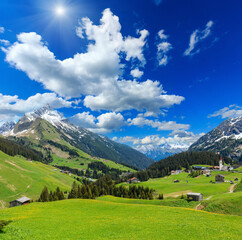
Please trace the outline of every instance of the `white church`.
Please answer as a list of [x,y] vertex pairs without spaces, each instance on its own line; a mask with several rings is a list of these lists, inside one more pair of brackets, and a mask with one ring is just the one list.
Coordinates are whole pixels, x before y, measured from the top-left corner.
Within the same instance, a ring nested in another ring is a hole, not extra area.
[[229,165],[223,165],[223,163],[222,156],[220,156],[219,165],[219,170],[222,171],[229,171],[233,169],[234,168]]

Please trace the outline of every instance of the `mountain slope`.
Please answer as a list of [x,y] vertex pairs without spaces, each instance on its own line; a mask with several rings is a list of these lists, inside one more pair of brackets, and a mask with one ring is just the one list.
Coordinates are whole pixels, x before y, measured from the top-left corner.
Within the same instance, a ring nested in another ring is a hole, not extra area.
[[54,171],[54,168],[39,162],[31,161],[33,162],[28,161],[24,158],[18,157],[12,157],[0,151],[0,194],[0,208],[7,207],[9,202],[22,196],[26,196],[36,200],[39,196],[42,190],[45,186],[52,190],[59,186],[63,190],[70,190],[74,179],[68,175],[61,173],[58,171]]
[[74,147],[79,149],[92,156],[109,159],[119,163],[126,164],[140,168],[145,168],[154,162],[143,154],[126,145],[117,143],[104,136],[100,136],[85,129],[76,127],[67,121],[59,112],[53,110],[48,106],[46,106],[33,112],[25,114],[8,134],[6,134],[7,136],[24,137],[29,139],[37,145],[42,144],[44,140],[49,140],[57,142],[64,145],[74,146]]
[[189,151],[208,151],[219,152],[223,155],[225,156],[229,156],[234,159],[238,159],[241,157],[242,151],[242,116],[240,116],[240,117],[228,119],[222,122],[219,126],[215,128],[211,131],[203,136],[196,142],[190,146]]
[[3,124],[0,128],[0,135],[4,135],[3,136],[13,129],[15,125],[15,122],[7,122]]

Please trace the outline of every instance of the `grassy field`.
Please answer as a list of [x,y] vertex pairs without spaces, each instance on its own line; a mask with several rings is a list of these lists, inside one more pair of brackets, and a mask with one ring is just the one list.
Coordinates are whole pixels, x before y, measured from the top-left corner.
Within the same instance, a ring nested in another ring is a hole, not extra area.
[[54,158],[53,162],[49,163],[53,166],[57,165],[60,166],[67,166],[71,168],[82,170],[84,170],[88,168],[88,164],[96,161],[104,163],[107,166],[111,168],[120,169],[118,170],[126,171],[135,172],[135,170],[125,166],[121,164],[119,164],[110,160],[102,159],[92,159],[88,154],[84,154],[88,156],[83,156],[83,152],[79,150],[76,151],[80,154],[80,157],[70,159],[62,158],[56,155],[52,154],[53,160]]
[[53,167],[43,164],[39,162],[30,162],[20,157],[12,157],[7,155],[0,151],[0,208],[6,207],[8,202],[20,197],[24,195],[33,199],[37,199],[39,196],[44,186],[46,186],[50,189],[54,190],[58,186],[63,190],[70,190],[72,184],[74,180],[73,178],[69,176],[58,171],[54,171]]
[[25,206],[1,210],[0,219],[10,220],[14,221],[6,227],[5,232],[0,234],[0,238],[4,240],[9,239],[14,240],[25,239],[23,240],[34,239],[103,239],[135,239],[139,240],[174,239],[219,239],[241,239],[242,233],[241,217],[237,216],[221,215],[181,208],[175,208],[160,206],[140,204],[117,203],[94,200],[63,200],[63,201],[44,203],[35,203]]
[[122,198],[111,196],[102,196],[98,198],[96,198],[100,201],[112,202],[117,203],[136,204],[152,205],[163,206],[181,207],[188,208],[196,208],[194,207],[198,204],[196,203],[198,202],[192,201],[189,202],[184,199],[170,199],[172,198],[160,200],[156,199],[152,200],[138,199],[134,199]]
[[225,214],[229,214],[242,216],[242,192],[240,191],[241,192],[227,193],[218,195],[211,198],[210,200],[204,201],[200,204],[204,206],[203,210],[211,212],[213,212]]
[[[218,172],[212,172],[212,177],[207,177],[202,175],[195,178],[189,177],[187,173],[183,173],[175,175],[171,175],[168,177],[153,179],[151,179],[145,182],[138,183],[138,185],[141,185],[155,189],[159,193],[163,193],[165,197],[177,197],[183,194],[190,192],[198,192],[203,194],[205,198],[214,195],[224,193],[229,191],[231,184],[226,182],[224,183],[211,184],[210,181],[215,181],[215,175],[220,174],[220,173],[224,175],[226,180],[234,180],[235,176],[236,178],[241,179],[242,174],[238,173],[226,172],[222,172],[216,171]],[[181,182],[174,183],[175,178]]]

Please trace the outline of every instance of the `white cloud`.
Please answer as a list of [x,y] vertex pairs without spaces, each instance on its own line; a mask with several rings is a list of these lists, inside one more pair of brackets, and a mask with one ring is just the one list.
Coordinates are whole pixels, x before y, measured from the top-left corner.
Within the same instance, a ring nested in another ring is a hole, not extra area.
[[184,55],[187,56],[191,56],[200,52],[200,49],[194,50],[199,42],[200,42],[208,37],[211,33],[211,29],[214,24],[213,21],[209,21],[206,25],[205,29],[201,31],[202,30],[197,29],[191,34],[190,38],[189,47],[185,50]]
[[9,46],[10,44],[10,42],[9,41],[4,39],[0,39],[0,43],[6,46]]
[[169,37],[168,36],[164,34],[164,30],[161,30],[158,32],[159,42],[157,45],[157,58],[159,66],[166,66],[169,60],[169,59],[168,55],[167,55],[169,51],[173,48],[171,44],[165,40]]
[[242,116],[242,106],[234,105],[230,105],[229,107],[225,107],[217,111],[212,114],[211,114],[207,117],[211,118],[212,117],[217,117],[219,116],[224,119],[225,118],[232,118]]
[[190,128],[190,125],[188,124],[179,124],[173,121],[167,121],[169,122],[163,121],[161,122],[157,120],[152,120],[142,117],[139,116],[133,119],[128,119],[128,121],[129,125],[133,125],[142,127],[143,126],[151,126],[152,128],[156,128],[160,131],[167,130],[185,130]]
[[133,62],[134,59],[140,66],[144,66],[146,62],[143,52],[148,34],[147,30],[136,31],[139,37],[133,37],[129,36],[125,37],[121,34],[121,26],[119,22],[119,18],[112,13],[109,9],[105,9],[99,25],[94,25],[89,18],[83,18],[76,30],[79,37],[86,38],[89,42],[87,52],[83,53],[77,53],[71,58],[63,60],[58,60],[43,41],[41,36],[34,32],[28,33],[22,33],[17,36],[18,41],[7,48],[1,48],[6,54],[6,61],[17,69],[25,72],[29,78],[42,84],[47,89],[56,92],[61,96],[69,98],[84,96],[84,105],[93,110],[97,110],[120,111],[133,109],[159,112],[162,107],[169,107],[175,104],[180,104],[185,98],[180,96],[166,94],[159,82],[149,80],[139,83],[135,81],[126,80],[122,79],[122,73],[124,70],[124,60]]
[[83,112],[75,115],[68,119],[72,122],[72,123],[80,127],[82,127],[86,128],[91,131],[97,133],[106,133],[111,132],[114,130],[118,130],[123,126],[125,125],[125,121],[123,117],[120,113],[117,113],[111,112],[99,115],[97,118],[88,112]]
[[195,134],[191,132],[188,132],[184,131],[184,135],[182,136],[178,134],[174,134],[173,136],[167,137],[161,137],[158,135],[153,135],[147,136],[143,138],[137,138],[130,136],[123,137],[119,138],[117,138],[113,141],[116,141],[122,143],[130,143],[134,146],[133,147],[140,151],[144,153],[146,153],[149,151],[165,149],[180,149],[184,150],[188,149],[190,145],[196,141],[202,136],[205,134],[203,133],[199,134]]
[[70,101],[68,101],[60,97],[59,97],[54,93],[47,93],[41,94],[37,93],[36,95],[32,96],[25,100],[19,98],[17,95],[13,96],[8,95],[4,95],[0,93],[0,117],[2,121],[7,121],[18,120],[24,113],[33,111],[34,110],[42,107],[47,104],[54,108],[71,107],[74,102]]
[[158,33],[158,37],[159,35],[160,40],[165,40],[169,37],[165,34],[164,33],[165,30],[161,29],[163,30],[160,30]]
[[144,73],[142,70],[141,72],[138,68],[134,68],[136,69],[131,70],[130,74],[135,78],[141,78]]
[[87,96],[84,100],[84,105],[89,108],[93,110],[99,110],[104,109],[112,111],[121,111],[133,109],[140,111],[144,110],[155,113],[159,113],[161,108],[167,108],[172,106],[175,104],[180,104],[184,99],[184,97],[175,95],[167,95],[158,81],[152,82],[154,81],[149,80],[139,83],[135,81],[127,81],[123,80],[116,83],[117,87],[115,88],[105,90],[100,94],[96,96]]
[[1,26],[0,27],[0,33],[4,33],[5,32],[5,28]]

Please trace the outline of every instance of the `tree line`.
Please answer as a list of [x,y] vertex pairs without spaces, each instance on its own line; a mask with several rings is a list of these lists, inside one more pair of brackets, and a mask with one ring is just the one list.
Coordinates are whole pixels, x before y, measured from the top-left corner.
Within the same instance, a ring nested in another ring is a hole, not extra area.
[[121,185],[119,186],[115,186],[115,184],[112,179],[111,175],[106,175],[94,182],[94,183],[79,185],[74,182],[74,183],[70,192],[68,196],[69,199],[74,198],[93,199],[100,196],[106,195],[110,195],[118,197],[128,198],[141,199],[153,199],[153,194],[154,190],[147,187],[131,185],[128,188]]
[[[95,182],[83,181],[82,186],[75,182],[73,184],[71,190],[68,194],[68,199],[73,199],[77,198],[86,199],[94,199],[99,196],[110,195],[118,197],[128,198],[141,199],[153,199],[153,194],[154,190],[147,187],[131,185],[128,188],[121,185],[120,186],[116,186],[110,175],[105,175],[99,179]],[[38,201],[43,202],[61,200],[65,199],[64,193],[58,188],[53,192],[48,190],[45,186],[41,193],[40,197]]]
[[65,199],[65,196],[63,190],[62,192],[58,186],[55,191],[52,192],[52,191],[49,192],[47,187],[45,186],[41,193],[39,198],[38,200],[39,202],[43,202],[56,201]]
[[[22,146],[25,148],[30,149],[34,152],[40,157],[39,160],[34,159],[34,160],[42,162],[46,164],[52,163],[53,159],[51,155],[51,149],[47,147],[44,147],[42,144],[43,140],[42,142],[41,140],[39,144],[35,143],[32,142],[32,141],[25,137],[18,137],[13,136],[9,137],[9,139],[10,141]],[[39,149],[39,151],[38,151],[34,149]]]
[[120,175],[126,171],[114,168],[111,168],[107,166],[103,163],[101,162],[95,161],[88,164],[88,168],[85,171],[68,167],[69,166],[55,166],[58,168],[65,171],[68,171],[73,174],[79,176],[83,176],[89,178],[98,179],[102,177],[107,174],[109,174],[112,178],[114,180],[118,182],[120,182]]
[[[188,170],[189,169],[191,165],[197,164],[206,165],[210,165],[214,166],[219,165],[219,163],[220,155],[216,154],[212,152],[192,152],[186,151],[188,152],[183,152],[166,158],[154,163],[151,165],[145,170],[134,173],[127,177],[136,177],[141,181],[146,181],[150,178],[158,178],[166,176],[170,174],[170,171],[174,170],[178,170],[184,168]],[[232,164],[233,160],[227,157],[223,157],[224,162],[227,164]]]
[[2,138],[0,138],[0,150],[5,153],[11,156],[21,155],[22,156],[26,158],[28,158],[37,161],[41,161],[43,156],[42,153],[35,151],[12,141]]

